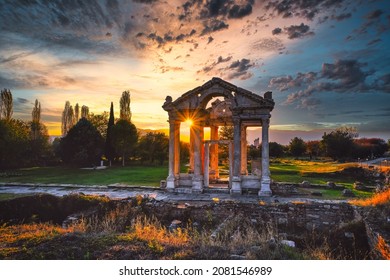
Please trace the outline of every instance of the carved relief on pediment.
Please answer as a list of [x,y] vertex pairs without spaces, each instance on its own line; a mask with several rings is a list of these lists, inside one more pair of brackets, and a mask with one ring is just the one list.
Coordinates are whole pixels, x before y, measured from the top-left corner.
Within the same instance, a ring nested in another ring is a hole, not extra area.
[[212,106],[210,112],[210,119],[218,119],[232,117],[232,112],[230,108],[231,106],[231,104],[230,100],[226,99],[223,101],[221,101],[218,99],[211,104]]

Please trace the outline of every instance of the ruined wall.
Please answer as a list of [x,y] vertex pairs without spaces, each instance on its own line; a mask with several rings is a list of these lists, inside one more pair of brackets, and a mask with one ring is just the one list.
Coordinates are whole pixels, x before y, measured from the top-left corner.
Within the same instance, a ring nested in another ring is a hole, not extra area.
[[193,222],[203,224],[215,222],[216,223],[221,222],[233,215],[243,215],[259,225],[269,223],[277,225],[278,229],[297,232],[315,229],[320,230],[328,230],[349,222],[353,221],[355,217],[353,207],[346,203],[301,203],[301,202],[282,204],[270,204],[266,205],[254,204],[219,203],[200,205],[192,205],[188,203],[180,203],[176,204],[160,202],[147,203],[146,207],[150,213],[154,213],[159,219],[168,223],[175,219],[185,222],[189,219]]

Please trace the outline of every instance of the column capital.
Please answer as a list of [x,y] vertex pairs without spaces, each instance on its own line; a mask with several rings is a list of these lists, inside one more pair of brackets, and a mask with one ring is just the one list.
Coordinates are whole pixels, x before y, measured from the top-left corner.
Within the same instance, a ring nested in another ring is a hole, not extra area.
[[234,116],[232,117],[234,126],[238,126],[241,125],[241,118],[238,116]]
[[265,117],[261,117],[262,122],[262,126],[264,127],[266,126],[268,127],[270,123],[270,116],[263,116]]
[[169,120],[167,122],[170,124],[175,125],[181,123],[178,119],[174,118],[169,118]]

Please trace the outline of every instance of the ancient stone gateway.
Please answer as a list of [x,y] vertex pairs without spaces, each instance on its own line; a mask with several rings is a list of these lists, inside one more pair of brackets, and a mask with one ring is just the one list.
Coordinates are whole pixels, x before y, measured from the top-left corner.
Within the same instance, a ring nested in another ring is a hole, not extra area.
[[[229,186],[231,194],[241,194],[243,190],[258,190],[259,196],[271,196],[269,162],[269,142],[268,138],[270,118],[270,113],[274,107],[274,103],[271,92],[266,92],[263,97],[229,83],[219,78],[214,78],[204,84],[185,93],[174,101],[168,95],[162,107],[169,114],[169,173],[166,183],[167,191],[183,191],[195,193],[200,193],[209,186],[209,180],[219,178],[218,161],[218,145],[229,145],[229,155],[230,167]],[[262,127],[262,146],[261,177],[247,173],[247,144],[246,139],[247,127]],[[180,174],[180,123],[191,119],[192,123],[190,130],[190,174]],[[232,141],[220,141],[218,135],[219,126],[230,125],[234,127],[234,135]],[[204,127],[210,127],[210,140],[204,141]],[[223,101],[218,99],[212,103],[211,108],[205,108],[213,97],[222,97]]]

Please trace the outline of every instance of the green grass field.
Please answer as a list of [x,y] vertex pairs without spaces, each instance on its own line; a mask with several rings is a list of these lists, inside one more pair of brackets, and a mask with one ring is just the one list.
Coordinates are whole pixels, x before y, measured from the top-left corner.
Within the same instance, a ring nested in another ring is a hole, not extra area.
[[326,182],[331,181],[343,184],[352,184],[355,180],[352,178],[335,176],[334,172],[341,171],[348,167],[355,166],[355,164],[351,163],[342,164],[330,161],[310,161],[287,159],[278,159],[270,162],[270,166],[271,176],[274,181],[300,183],[303,181],[308,181],[315,184],[326,184]]
[[0,182],[36,183],[51,184],[69,184],[92,185],[106,185],[118,183],[121,184],[145,186],[159,186],[161,180],[166,178],[168,173],[168,168],[165,166],[127,166],[125,167],[113,167],[105,169],[95,170],[88,170],[76,168],[56,167],[40,167],[21,169],[15,171],[13,176],[5,177],[6,176],[0,177]]

